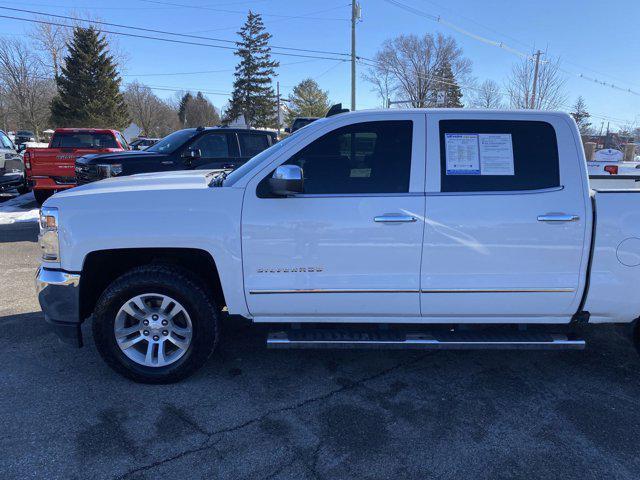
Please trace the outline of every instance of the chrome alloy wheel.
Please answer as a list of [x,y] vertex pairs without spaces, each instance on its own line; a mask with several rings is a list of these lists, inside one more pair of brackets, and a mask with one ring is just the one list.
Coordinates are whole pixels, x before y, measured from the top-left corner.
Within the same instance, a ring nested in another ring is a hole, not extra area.
[[169,365],[175,362],[185,354],[192,340],[193,330],[192,322],[186,310],[178,301],[164,294],[150,293],[136,296],[125,302],[117,313],[114,324],[114,332],[117,344],[124,354],[130,359],[140,365],[148,367],[161,367]]

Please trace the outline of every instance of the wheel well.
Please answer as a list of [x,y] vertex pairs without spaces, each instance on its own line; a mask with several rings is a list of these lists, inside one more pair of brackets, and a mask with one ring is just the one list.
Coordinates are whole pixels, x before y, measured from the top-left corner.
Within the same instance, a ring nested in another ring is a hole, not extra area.
[[190,271],[202,280],[212,294],[218,308],[222,308],[226,305],[218,271],[214,260],[208,252],[197,249],[175,248],[133,248],[131,249],[117,249],[92,252],[85,259],[81,274],[80,291],[80,307],[81,319],[87,318],[92,312],[99,297],[111,282],[133,268],[153,263],[158,263],[174,265]]

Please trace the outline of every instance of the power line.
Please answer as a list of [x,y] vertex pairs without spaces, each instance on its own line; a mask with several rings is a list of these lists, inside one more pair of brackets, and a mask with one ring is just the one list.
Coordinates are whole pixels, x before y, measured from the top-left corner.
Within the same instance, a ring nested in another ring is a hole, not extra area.
[[[75,21],[94,24],[105,25],[119,28],[123,28],[152,33],[169,35],[202,40],[214,41],[229,44],[237,44],[236,40],[223,39],[219,38],[172,32],[168,31],[126,25],[94,20],[82,19],[76,18]],[[350,55],[346,53],[307,49],[292,47],[286,47],[270,45],[270,48],[275,49],[287,50],[314,53],[326,54],[344,56]],[[0,6],[0,9],[33,14],[48,17],[59,18],[67,20],[70,17],[66,16],[24,9],[2,6]]]
[[[446,20],[440,16],[433,15],[396,0],[383,0],[386,2],[413,14],[419,16],[423,17],[446,26],[464,35],[481,42],[501,49],[531,61],[535,60],[531,54],[520,51],[501,42],[486,38],[469,31],[453,23]],[[605,82],[598,79],[581,73],[577,73],[561,68],[558,69],[564,73],[577,77],[594,83],[637,96],[640,96],[640,92],[635,91],[629,88],[624,88],[609,82]]]
[[[416,75],[416,77],[428,80],[433,80],[440,84],[452,86],[457,86],[467,90],[478,91],[482,89],[474,85],[466,84],[462,84],[450,81],[450,79],[433,75]],[[613,121],[619,124],[633,124],[634,122],[626,119],[622,119],[614,117],[602,115],[600,114],[590,113],[590,116],[595,118]],[[364,61],[364,58],[358,62],[365,66],[374,67],[381,64],[373,60]],[[562,104],[559,106],[569,110],[574,107],[567,104]],[[504,96],[509,96],[509,92],[503,90],[499,90],[499,93]],[[371,62],[373,63],[366,63]]]
[[[121,77],[134,77],[157,76],[169,76],[192,75],[203,74],[218,73],[222,73],[235,71],[235,68],[228,68],[230,69],[209,70],[182,72],[143,73],[139,74],[132,73],[128,74],[122,74]],[[284,63],[280,64],[278,68],[286,67],[301,64],[320,61],[319,59],[310,59],[296,62]],[[347,60],[339,60],[341,63]]]
[[[156,0],[139,0],[143,2],[160,5],[171,6],[204,10],[226,13],[245,14],[247,13],[243,11],[222,9],[199,5],[178,4],[178,3],[165,2]],[[332,18],[314,17],[303,15],[291,15],[269,14],[261,14],[265,17],[269,17],[289,19],[303,19],[326,20],[337,20],[339,21],[348,19],[342,18]],[[323,10],[320,12],[333,10],[340,7],[334,7],[334,8]]]
[[[190,41],[164,38],[145,35],[122,32],[101,29],[101,32],[110,34],[136,38],[147,39],[178,44],[222,49],[236,51],[235,47],[219,45],[214,45]],[[42,20],[25,18],[6,15],[0,15],[0,18],[4,18],[21,21],[65,27],[70,25],[60,23]],[[313,55],[289,53],[285,52],[271,52],[272,55],[279,56],[285,56],[305,58],[323,59],[328,60],[339,60],[338,58],[332,57]],[[90,23],[96,23],[89,20],[81,20]],[[168,32],[160,32],[158,33],[172,34]],[[9,8],[7,7],[0,7],[1,8]]]

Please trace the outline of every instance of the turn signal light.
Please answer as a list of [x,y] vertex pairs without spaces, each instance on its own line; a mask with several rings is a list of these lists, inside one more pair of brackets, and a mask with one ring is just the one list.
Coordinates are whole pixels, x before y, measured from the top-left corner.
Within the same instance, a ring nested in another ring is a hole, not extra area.
[[617,175],[618,173],[618,166],[616,165],[607,165],[604,167],[604,171],[605,171],[612,175]]

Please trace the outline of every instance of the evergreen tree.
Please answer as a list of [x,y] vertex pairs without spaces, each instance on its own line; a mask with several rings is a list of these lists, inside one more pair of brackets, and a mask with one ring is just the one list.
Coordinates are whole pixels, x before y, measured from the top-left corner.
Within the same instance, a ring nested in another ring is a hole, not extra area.
[[585,102],[583,97],[579,96],[576,102],[573,107],[571,114],[575,121],[578,127],[581,134],[588,134],[591,124],[589,121],[590,115],[587,110],[586,102]]
[[229,123],[243,115],[247,125],[263,127],[270,127],[275,126],[277,101],[273,90],[271,77],[275,74],[275,69],[280,63],[271,59],[270,48],[267,43],[272,36],[266,32],[260,15],[250,11],[244,25],[238,33],[242,39],[236,43],[238,49],[234,52],[241,59],[236,68],[231,101],[225,113],[225,122]]
[[[430,100],[430,105],[447,108],[462,108],[463,105],[461,101],[463,94],[456,80],[452,70],[451,63],[445,59],[442,63],[440,67],[435,69],[434,78],[434,85],[432,94]],[[444,92],[444,104],[438,104],[438,92]]]
[[121,81],[113,58],[108,52],[108,42],[94,27],[85,28],[75,27],[71,42],[68,47],[69,51],[60,75],[56,77],[58,95],[52,100],[51,111],[51,120],[54,125],[62,127],[87,127],[124,128],[129,122],[127,108],[122,94],[119,89]]
[[178,109],[178,117],[182,125],[186,127],[187,121],[187,116],[186,118],[187,110],[187,106],[193,98],[192,94],[188,92],[184,94],[180,101]]
[[286,123],[290,125],[296,117],[321,117],[325,115],[330,106],[327,92],[320,89],[319,85],[313,79],[309,78],[302,81],[294,87],[292,94],[289,95],[288,110],[286,117]]

